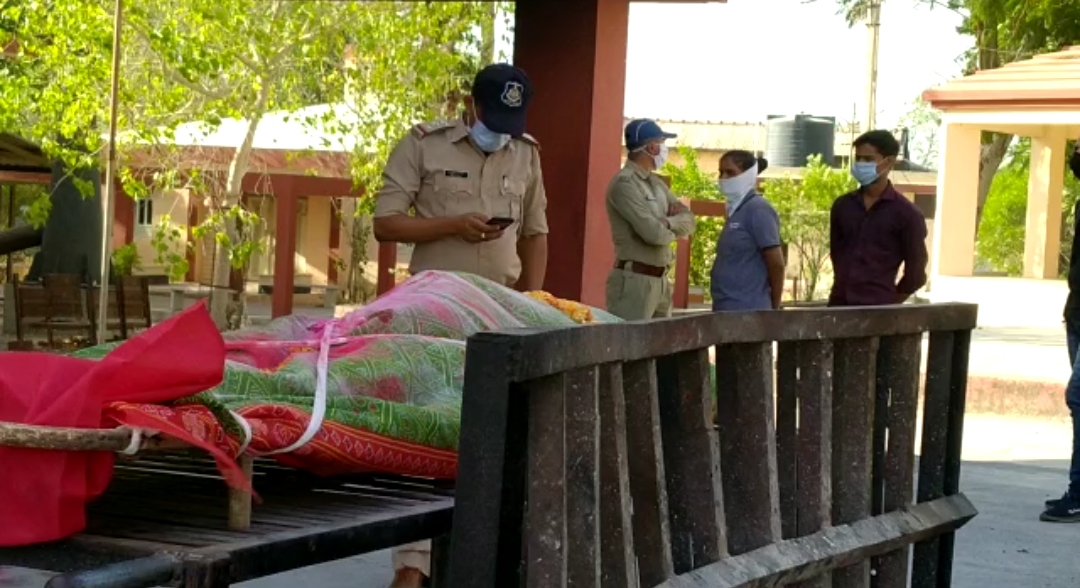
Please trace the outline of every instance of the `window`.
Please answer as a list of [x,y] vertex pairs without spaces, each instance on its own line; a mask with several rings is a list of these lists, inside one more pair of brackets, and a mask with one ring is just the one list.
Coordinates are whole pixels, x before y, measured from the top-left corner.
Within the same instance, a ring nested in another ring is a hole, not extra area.
[[153,223],[153,203],[151,199],[141,199],[136,201],[136,224],[139,226],[151,226]]

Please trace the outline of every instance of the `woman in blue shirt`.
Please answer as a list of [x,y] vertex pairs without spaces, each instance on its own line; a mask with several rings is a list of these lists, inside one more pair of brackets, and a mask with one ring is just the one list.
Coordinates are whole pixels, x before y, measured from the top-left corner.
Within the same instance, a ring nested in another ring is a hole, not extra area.
[[720,160],[720,190],[726,199],[727,218],[718,239],[716,257],[711,273],[712,306],[714,311],[745,311],[779,309],[784,285],[785,262],[781,247],[779,219],[776,209],[756,190],[758,174],[767,168],[768,162],[747,151],[736,150],[725,153]]

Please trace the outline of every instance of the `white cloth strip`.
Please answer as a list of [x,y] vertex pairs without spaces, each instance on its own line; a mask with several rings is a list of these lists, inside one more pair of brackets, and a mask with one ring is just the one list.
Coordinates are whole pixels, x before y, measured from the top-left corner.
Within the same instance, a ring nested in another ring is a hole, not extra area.
[[230,413],[242,430],[244,437],[237,453],[238,457],[244,454],[253,439],[253,432],[251,426],[245,418],[236,412],[229,410]]
[[319,346],[319,350],[316,368],[316,386],[313,410],[306,430],[296,442],[284,448],[267,453],[266,455],[273,455],[289,453],[298,450],[312,440],[321,429],[324,421],[326,411],[329,350],[334,339],[332,337],[332,329],[326,327],[323,331]]
[[142,429],[132,427],[131,432],[132,433],[131,440],[127,448],[123,449],[119,453],[130,456],[133,456],[137,454],[141,448],[143,439],[143,433]]

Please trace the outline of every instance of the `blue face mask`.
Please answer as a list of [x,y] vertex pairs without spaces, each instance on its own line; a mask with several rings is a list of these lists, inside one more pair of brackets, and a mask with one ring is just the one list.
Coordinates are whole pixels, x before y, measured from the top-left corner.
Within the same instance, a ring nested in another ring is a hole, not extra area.
[[857,161],[852,164],[851,172],[853,177],[857,180],[860,185],[865,187],[874,183],[880,176],[880,174],[877,169],[877,164],[873,162],[859,162]]
[[473,140],[480,149],[486,153],[493,153],[505,147],[511,139],[510,135],[497,133],[487,128],[478,118],[469,131]]

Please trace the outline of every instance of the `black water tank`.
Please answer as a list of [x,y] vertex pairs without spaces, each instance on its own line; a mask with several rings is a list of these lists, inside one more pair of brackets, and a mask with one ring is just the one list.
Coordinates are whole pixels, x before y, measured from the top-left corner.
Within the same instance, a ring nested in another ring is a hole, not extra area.
[[[103,215],[101,200],[101,174],[97,168],[82,169],[71,172],[59,161],[52,164],[52,207],[43,232],[40,255],[31,269],[27,279],[34,279],[47,274],[74,274],[82,276],[85,283],[96,283],[100,281],[102,263]],[[92,194],[83,194],[76,180],[82,181],[92,188]]]
[[831,166],[834,161],[835,135],[836,122],[834,117],[816,117],[809,115],[802,114],[793,116],[770,115],[767,119],[767,134],[765,155],[771,166],[784,167],[804,167],[810,155],[820,155],[825,163]]

